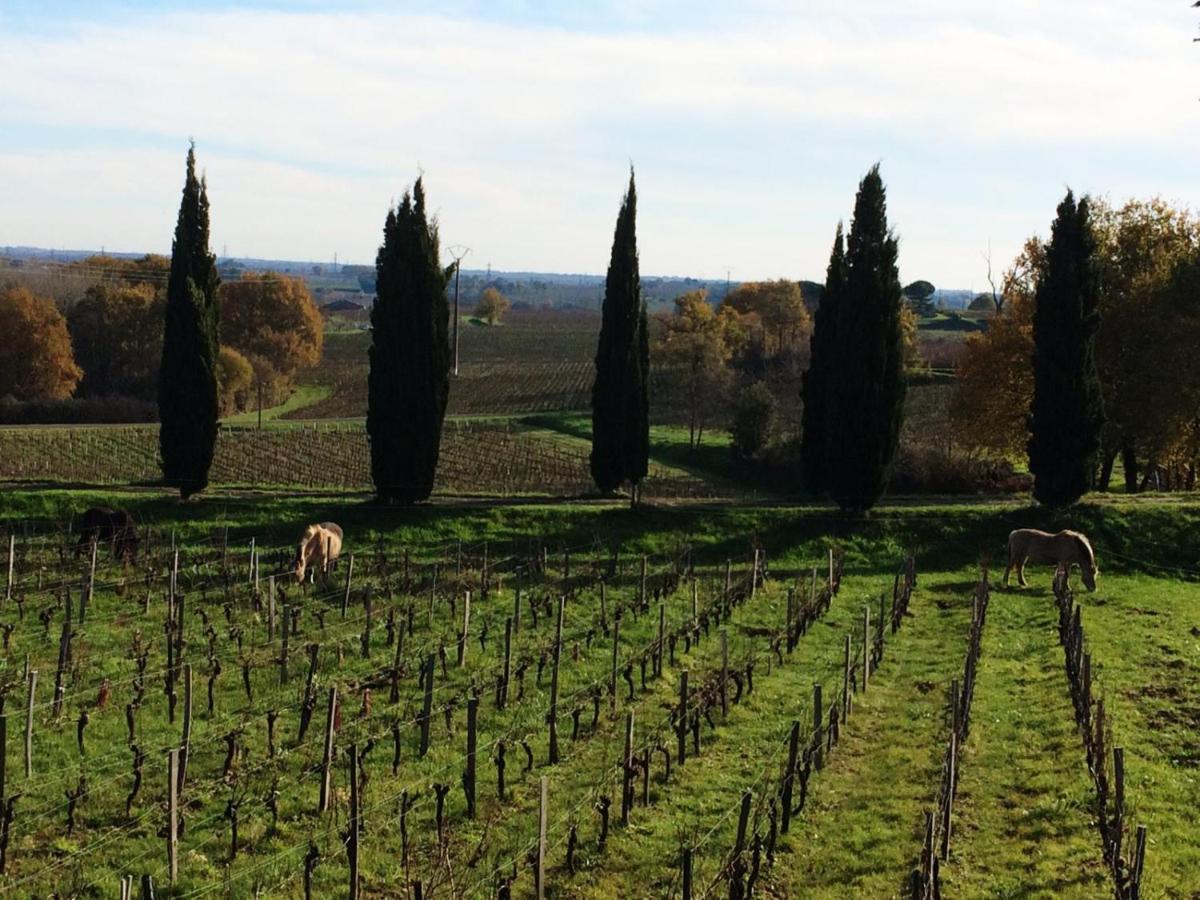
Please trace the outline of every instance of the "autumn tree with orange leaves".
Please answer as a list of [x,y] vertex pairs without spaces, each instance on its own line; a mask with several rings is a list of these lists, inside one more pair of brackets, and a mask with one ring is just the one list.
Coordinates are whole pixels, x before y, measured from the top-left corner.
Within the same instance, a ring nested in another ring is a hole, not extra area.
[[70,397],[83,374],[75,361],[65,319],[50,300],[36,296],[21,286],[0,290],[0,333],[5,337],[0,343],[0,397],[10,397],[20,400],[56,400]]

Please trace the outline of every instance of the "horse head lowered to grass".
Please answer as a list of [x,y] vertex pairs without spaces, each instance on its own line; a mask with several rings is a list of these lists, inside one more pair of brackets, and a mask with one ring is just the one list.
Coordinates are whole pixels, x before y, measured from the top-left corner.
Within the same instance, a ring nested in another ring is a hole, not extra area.
[[331,522],[309,524],[300,539],[293,562],[294,573],[297,583],[303,583],[306,574],[310,571],[315,572],[319,570],[323,575],[328,572],[330,564],[339,557],[342,548],[343,534],[341,527]]
[[1004,584],[1008,585],[1010,571],[1016,567],[1018,584],[1023,587],[1028,586],[1023,573],[1027,560],[1038,564],[1049,564],[1068,569],[1076,565],[1080,568],[1082,579],[1088,591],[1096,591],[1096,577],[1099,573],[1091,543],[1085,535],[1077,531],[1065,530],[1053,534],[1035,529],[1019,529],[1011,532],[1008,539],[1008,564],[1005,571]]

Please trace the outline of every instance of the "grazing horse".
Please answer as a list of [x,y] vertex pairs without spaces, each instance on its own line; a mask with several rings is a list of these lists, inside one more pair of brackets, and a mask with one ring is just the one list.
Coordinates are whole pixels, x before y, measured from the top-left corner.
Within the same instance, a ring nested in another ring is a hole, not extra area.
[[1019,529],[1011,532],[1008,541],[1008,563],[1004,577],[1004,585],[1008,585],[1010,571],[1016,566],[1018,583],[1022,587],[1028,586],[1023,573],[1027,561],[1064,567],[1068,572],[1072,565],[1078,565],[1081,571],[1082,579],[1088,591],[1095,591],[1098,570],[1093,549],[1087,537],[1080,532],[1065,530],[1053,534],[1035,529]]
[[94,507],[87,510],[82,517],[79,537],[75,547],[75,555],[77,559],[92,542],[108,544],[113,558],[132,564],[136,561],[136,555],[139,542],[136,525],[131,515],[126,511],[103,507]]
[[309,524],[300,539],[294,560],[294,570],[297,583],[302,583],[309,568],[326,575],[330,564],[339,557],[342,548],[343,534],[341,527],[331,522]]

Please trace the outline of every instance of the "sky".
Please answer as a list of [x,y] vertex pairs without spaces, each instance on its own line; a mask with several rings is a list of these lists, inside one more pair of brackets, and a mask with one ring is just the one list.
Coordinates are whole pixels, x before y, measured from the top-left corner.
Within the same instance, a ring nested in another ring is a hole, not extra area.
[[857,0],[853,3],[809,0],[546,2],[145,2],[0,0],[0,245],[169,252],[190,138],[209,184],[214,252],[231,256],[371,263],[389,207],[421,173],[444,247],[469,246],[465,268],[602,274],[631,164],[637,173],[639,245],[643,275],[822,280],[837,222],[851,219],[857,182],[878,161],[887,186],[889,220],[900,239],[901,278],[983,291],[989,253],[999,271],[1032,233],[1047,235],[1055,207],[1068,187],[1115,201],[1157,195],[1190,207],[1200,198],[1200,45],[1192,44],[1200,19],[1188,0]]

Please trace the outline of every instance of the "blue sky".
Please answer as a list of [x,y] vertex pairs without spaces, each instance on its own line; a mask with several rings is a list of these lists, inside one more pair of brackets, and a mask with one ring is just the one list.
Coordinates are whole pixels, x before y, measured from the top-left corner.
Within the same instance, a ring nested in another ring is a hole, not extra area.
[[1066,186],[1118,200],[1157,194],[1190,206],[1199,192],[1200,47],[1190,43],[1200,17],[1178,0],[1007,0],[858,0],[853,4],[794,2],[505,3],[55,2],[4,1],[0,8],[0,244],[163,251],[169,247],[189,136],[209,179],[214,249],[244,256],[371,262],[387,207],[422,170],[446,243],[471,246],[469,264],[514,270],[603,272],[630,161],[636,165],[643,272],[736,278],[821,278],[836,222],[850,215],[856,182],[875,161],[881,161],[905,279],[926,278],[943,287],[984,288],[986,250],[1003,267],[1030,233],[1043,233]]

